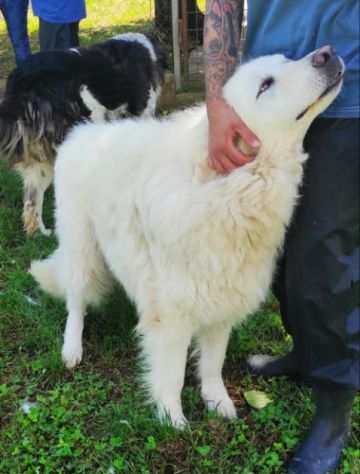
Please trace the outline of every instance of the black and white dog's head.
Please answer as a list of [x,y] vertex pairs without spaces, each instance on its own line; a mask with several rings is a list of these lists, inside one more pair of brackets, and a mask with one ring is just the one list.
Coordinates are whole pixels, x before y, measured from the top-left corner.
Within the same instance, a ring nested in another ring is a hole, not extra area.
[[92,120],[117,118],[127,115],[133,116],[146,115],[154,115],[157,101],[161,91],[161,86],[164,76],[164,70],[166,66],[165,56],[159,44],[155,39],[140,33],[127,33],[118,35],[111,39],[87,49],[80,48],[75,51],[83,58],[87,70],[92,72],[83,82],[81,90],[81,96],[85,104],[91,111]]

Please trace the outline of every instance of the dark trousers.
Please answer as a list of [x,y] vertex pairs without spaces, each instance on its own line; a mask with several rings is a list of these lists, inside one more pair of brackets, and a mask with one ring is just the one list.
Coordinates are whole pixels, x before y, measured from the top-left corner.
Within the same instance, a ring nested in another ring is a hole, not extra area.
[[79,29],[79,22],[65,23],[50,23],[40,18],[39,19],[39,32],[40,50],[43,51],[55,49],[65,49],[79,46],[79,39],[78,35]]
[[311,155],[306,165],[300,201],[286,237],[284,254],[279,264],[273,290],[279,301],[284,325],[293,338],[295,352],[302,375],[311,381],[331,382],[360,390],[360,283],[359,278],[360,256],[359,252],[360,230],[359,226],[360,216],[360,167],[360,119],[328,119],[320,118],[313,123],[306,136],[303,147]]
[[28,0],[0,0],[0,9],[4,17],[9,35],[15,54],[15,58],[18,65],[28,57],[31,53],[28,35],[27,24]]

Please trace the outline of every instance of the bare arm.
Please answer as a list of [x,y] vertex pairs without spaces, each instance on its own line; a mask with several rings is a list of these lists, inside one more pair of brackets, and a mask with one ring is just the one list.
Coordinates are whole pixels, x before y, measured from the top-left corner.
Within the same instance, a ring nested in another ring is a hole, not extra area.
[[240,44],[241,28],[244,0],[207,0],[204,29],[205,78],[206,82],[206,94],[209,125],[209,165],[220,173],[226,173],[252,160],[253,156],[247,156],[235,147],[235,139],[240,136],[252,151],[252,155],[256,154],[259,143],[255,135],[250,131],[231,107],[223,99],[222,90],[226,81],[234,71],[238,61]]
[[239,53],[241,30],[241,25],[243,13],[243,0],[207,0],[204,28],[205,29],[204,40],[204,46],[206,70],[206,84],[207,100],[222,97],[222,88],[227,79],[231,76],[235,68]]

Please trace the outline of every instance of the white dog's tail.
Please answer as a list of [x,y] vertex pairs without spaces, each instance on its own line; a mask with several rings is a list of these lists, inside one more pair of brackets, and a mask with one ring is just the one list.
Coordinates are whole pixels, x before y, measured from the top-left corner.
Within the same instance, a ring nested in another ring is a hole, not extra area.
[[29,271],[44,291],[55,297],[62,298],[65,296],[65,290],[61,284],[59,272],[59,265],[58,250],[51,255],[51,256],[46,259],[42,260],[36,260],[31,263],[31,266]]

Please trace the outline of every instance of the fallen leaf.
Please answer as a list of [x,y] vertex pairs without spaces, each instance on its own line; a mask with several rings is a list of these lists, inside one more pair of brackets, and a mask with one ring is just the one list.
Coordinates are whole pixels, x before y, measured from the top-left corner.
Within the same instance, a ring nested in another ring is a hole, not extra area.
[[244,396],[248,404],[253,408],[257,409],[261,409],[265,407],[270,403],[272,403],[272,401],[264,392],[256,390],[252,390],[244,392]]

